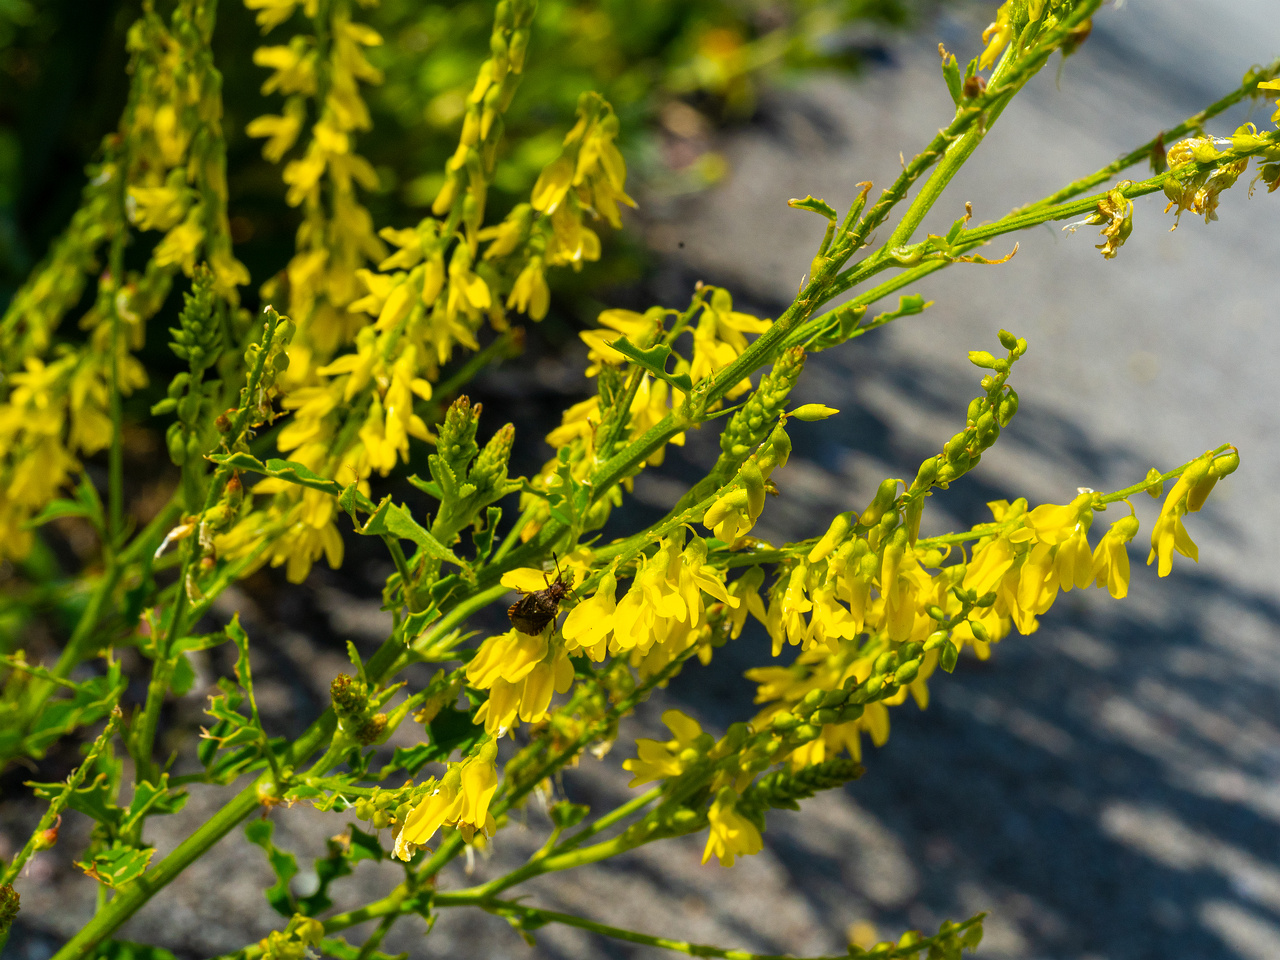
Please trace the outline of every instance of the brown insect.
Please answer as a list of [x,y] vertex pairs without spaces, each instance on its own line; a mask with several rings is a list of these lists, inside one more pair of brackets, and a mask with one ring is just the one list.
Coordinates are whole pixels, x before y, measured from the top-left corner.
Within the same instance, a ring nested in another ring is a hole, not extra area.
[[544,572],[544,579],[547,583],[546,588],[525,594],[515,603],[509,607],[508,616],[514,627],[521,632],[531,636],[538,636],[559,613],[559,605],[563,598],[571,592],[571,582],[564,581],[556,560],[557,579],[553,582],[549,581]]

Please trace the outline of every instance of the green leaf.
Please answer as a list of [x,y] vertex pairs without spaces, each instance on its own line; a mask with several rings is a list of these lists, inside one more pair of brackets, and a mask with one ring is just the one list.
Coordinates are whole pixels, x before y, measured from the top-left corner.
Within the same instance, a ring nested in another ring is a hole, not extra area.
[[252,843],[261,847],[265,852],[269,865],[277,879],[275,883],[263,892],[272,908],[285,917],[292,917],[297,910],[297,905],[289,889],[289,882],[298,872],[296,856],[275,846],[272,840],[274,829],[274,822],[266,819],[258,819],[247,822],[245,829],[246,838]]
[[963,82],[956,57],[952,55],[944,55],[942,63],[942,71],[947,88],[955,104],[959,106],[963,98]]
[[379,503],[376,510],[363,527],[357,528],[357,532],[366,535],[388,535],[411,541],[427,554],[439,560],[449,562],[461,568],[465,567],[465,564],[413,519],[409,512],[403,507],[392,503],[388,497]]
[[653,375],[671,384],[686,393],[692,392],[692,381],[688,374],[671,375],[666,372],[665,364],[672,351],[667,345],[660,343],[646,350],[639,349],[624,336],[609,343],[611,347]]
[[106,850],[98,853],[90,860],[76,863],[80,869],[106,886],[116,888],[135,879],[145,871],[155,851],[152,847],[138,848],[121,845],[114,845]]
[[171,692],[178,697],[182,697],[189,693],[193,686],[196,678],[195,672],[186,656],[178,655],[174,661],[174,669],[169,684]]
[[802,199],[790,199],[787,205],[793,208],[806,210],[817,213],[831,221],[835,221],[838,217],[836,210],[825,201],[809,195]]
[[446,705],[427,727],[430,739],[428,743],[423,743],[407,748],[395,748],[391,766],[415,776],[428,762],[445,762],[455,750],[461,750],[465,755],[484,735],[484,728],[472,722],[470,713]]
[[558,802],[551,807],[549,812],[554,825],[561,830],[571,828],[581,822],[590,813],[590,807],[583,804],[575,804],[566,800]]
[[56,519],[73,516],[78,517],[89,517],[90,513],[85,505],[75,500],[67,499],[58,499],[50,502],[37,514],[27,521],[24,525],[24,529],[35,529]]
[[493,547],[496,532],[502,513],[501,507],[489,506],[486,511],[486,517],[483,525],[478,528],[473,524],[472,540],[475,547],[477,560],[482,563],[487,561]]
[[343,493],[343,487],[333,480],[320,476],[302,464],[281,459],[268,459],[265,464],[247,453],[237,452],[232,454],[211,455],[208,459],[221,466],[228,466],[234,469],[257,473],[309,488],[319,490],[337,497]]
[[141,781],[135,786],[134,795],[125,816],[120,825],[121,832],[127,832],[146,817],[152,815],[169,815],[179,812],[185,806],[188,796],[187,791],[172,791],[169,787],[169,774],[161,774],[159,785],[146,781]]
[[385,851],[376,835],[365,833],[353,825],[349,829],[350,835],[351,860],[353,863],[364,860],[382,861],[386,855]]
[[[67,796],[66,806],[115,831],[122,819],[125,811],[114,803],[114,793],[108,773],[99,774],[91,781],[70,792]],[[66,786],[65,782],[31,783],[34,796],[40,799],[50,800],[62,793]]]

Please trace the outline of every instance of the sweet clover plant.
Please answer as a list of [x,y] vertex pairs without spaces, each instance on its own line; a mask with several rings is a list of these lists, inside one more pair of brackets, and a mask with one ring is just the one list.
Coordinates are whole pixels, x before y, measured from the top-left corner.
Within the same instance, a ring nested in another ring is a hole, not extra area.
[[[951,437],[910,476],[885,479],[869,503],[850,503],[815,540],[773,544],[752,536],[796,436],[840,411],[790,399],[809,357],[928,307],[911,285],[952,264],[995,265],[1011,257],[979,252],[1006,235],[1050,222],[1101,229],[1100,255],[1115,259],[1134,227],[1134,199],[1163,192],[1173,213],[1214,218],[1220,194],[1252,170],[1250,190],[1280,186],[1280,119],[1211,137],[1204,125],[1241,99],[1280,94],[1280,62],[1251,70],[1237,89],[1107,166],[991,223],[962,216],[944,234],[920,236],[922,222],[1010,102],[1040,69],[1084,43],[1103,0],[1006,0],[966,66],[942,47],[938,95],[954,102],[953,119],[907,159],[895,182],[830,202],[810,196],[790,204],[827,225],[818,249],[794,252],[805,277],[793,301],[774,319],[735,310],[732,291],[701,284],[679,308],[605,309],[582,334],[593,391],[542,438],[491,422],[461,391],[478,373],[519,353],[522,325],[547,317],[560,280],[609,255],[631,199],[615,97],[644,84],[742,107],[760,64],[817,57],[813,39],[839,5],[792,3],[790,21],[757,35],[711,17],[671,33],[686,51],[648,72],[619,27],[631,15],[650,44],[669,5],[462,4],[430,27],[460,39],[411,65],[373,26],[377,0],[245,0],[264,38],[252,54],[270,110],[246,123],[297,226],[291,251],[261,277],[239,260],[233,235],[224,90],[215,51],[217,0],[150,1],[128,32],[129,94],[118,127],[103,138],[76,211],[0,319],[0,634],[0,765],[34,768],[56,748],[80,748],[70,777],[27,786],[45,811],[34,834],[0,868],[0,940],[20,911],[24,868],[72,812],[95,821],[78,866],[98,884],[97,910],[55,960],[108,955],[117,928],[231,831],[244,828],[278,876],[266,893],[281,927],[237,957],[373,959],[397,919],[468,908],[500,915],[529,937],[550,922],[699,956],[751,959],[751,954],[614,927],[521,900],[521,883],[687,834],[705,837],[704,861],[728,865],[760,851],[771,813],[858,778],[864,739],[885,743],[892,709],[910,698],[922,707],[963,655],[987,659],[1009,634],[1031,635],[1062,593],[1095,587],[1126,597],[1139,494],[1163,499],[1146,558],[1160,578],[1197,549],[1185,523],[1239,459],[1228,443],[1104,493],[1084,488],[1067,504],[994,501],[991,521],[941,536],[919,534],[930,493],[963,481],[1019,411],[1015,366],[1030,347],[1012,332],[969,353],[977,386]],[[331,680],[332,704],[289,741],[263,721],[255,696],[250,635],[220,601],[234,583],[268,566],[298,584],[368,537],[390,562],[381,597],[394,626],[377,650]],[[743,634],[757,620],[773,643],[748,675],[759,710],[716,733],[669,709],[670,739],[617,743],[620,723],[694,657],[707,664]],[[377,132],[368,100],[381,84],[399,84],[416,117],[454,137],[437,170],[419,170],[410,193],[430,209],[388,226],[370,211],[384,176],[360,149]],[[601,532],[640,475],[695,429],[719,435],[719,458],[661,519],[641,529]],[[521,867],[473,887],[438,884],[442,869],[469,849],[491,845],[535,795],[549,800],[548,836]],[[290,892],[296,858],[273,844],[270,811],[281,804],[309,804],[337,835],[314,895]],[[226,645],[234,669],[217,679],[197,746],[186,756],[161,749],[167,702],[192,687],[192,655]],[[632,777],[630,799],[613,809],[591,809],[566,797],[557,774],[612,745]],[[981,940],[980,914],[850,955],[954,958]],[[180,811],[192,783],[223,788],[223,806],[163,857],[148,839],[148,820]],[[603,90],[578,88],[572,115],[547,141],[525,99],[581,64]],[[364,906],[336,913],[327,892],[365,858],[400,862],[403,878],[389,889],[361,889]],[[162,436],[174,478],[156,495],[128,442],[131,431]],[[49,553],[53,530],[78,529],[92,546],[71,571]],[[509,470],[514,445],[551,452],[532,477]],[[476,633],[470,618],[511,604],[507,630]],[[37,624],[57,639],[56,657],[24,653]],[[176,367],[144,363],[144,343],[167,339]],[[386,23],[423,28],[405,4],[387,1]],[[395,470],[413,486],[405,497],[385,492]],[[535,43],[539,30],[594,48]],[[405,679],[412,664],[432,665],[428,683]],[[448,19],[484,10],[483,44],[472,21]],[[148,415],[126,401],[154,390]],[[416,70],[432,96],[406,93]],[[363,943],[343,933],[376,919]]]

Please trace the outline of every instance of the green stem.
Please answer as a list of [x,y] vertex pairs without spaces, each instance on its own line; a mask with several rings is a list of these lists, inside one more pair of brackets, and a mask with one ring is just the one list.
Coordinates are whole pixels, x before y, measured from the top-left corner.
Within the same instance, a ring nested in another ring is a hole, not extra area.
[[1258,83],[1280,76],[1280,59],[1276,59],[1266,66],[1250,74],[1242,85],[1211,105],[1187,118],[1176,126],[1162,132],[1143,145],[1095,172],[1076,181],[1040,200],[1014,211],[1018,213],[1039,207],[1055,205],[1109,180],[1120,172],[1151,157],[1154,152],[1194,131],[1201,129],[1206,121],[1230,108],[1245,98],[1256,94]]
[[113,711],[103,731],[90,747],[84,760],[67,779],[63,788],[51,801],[49,806],[24,846],[0,874],[0,886],[10,884],[18,877],[30,856],[35,852],[36,845],[47,829],[57,829],[55,825],[72,792],[78,788],[123,721],[123,716],[117,704]]
[[[796,960],[792,954],[758,954],[747,951],[694,943],[642,933],[601,923],[570,914],[526,906],[517,902],[476,897],[459,893],[437,893],[432,904],[439,907],[477,906],[491,913],[534,926],[555,922],[626,942],[663,948],[691,956],[719,958],[723,960]],[[946,933],[873,954],[852,948],[847,952],[829,957],[811,958],[807,960],[849,960],[853,958],[874,956],[878,960],[897,960],[917,957],[935,943],[945,939],[951,939],[981,921],[985,915],[979,915],[950,928]]]

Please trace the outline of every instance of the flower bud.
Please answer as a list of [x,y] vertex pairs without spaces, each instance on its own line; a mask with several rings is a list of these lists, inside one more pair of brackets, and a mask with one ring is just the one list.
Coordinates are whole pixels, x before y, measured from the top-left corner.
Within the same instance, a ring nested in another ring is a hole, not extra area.
[[838,410],[822,404],[813,403],[803,405],[790,412],[787,416],[810,422],[822,420],[837,414]]

